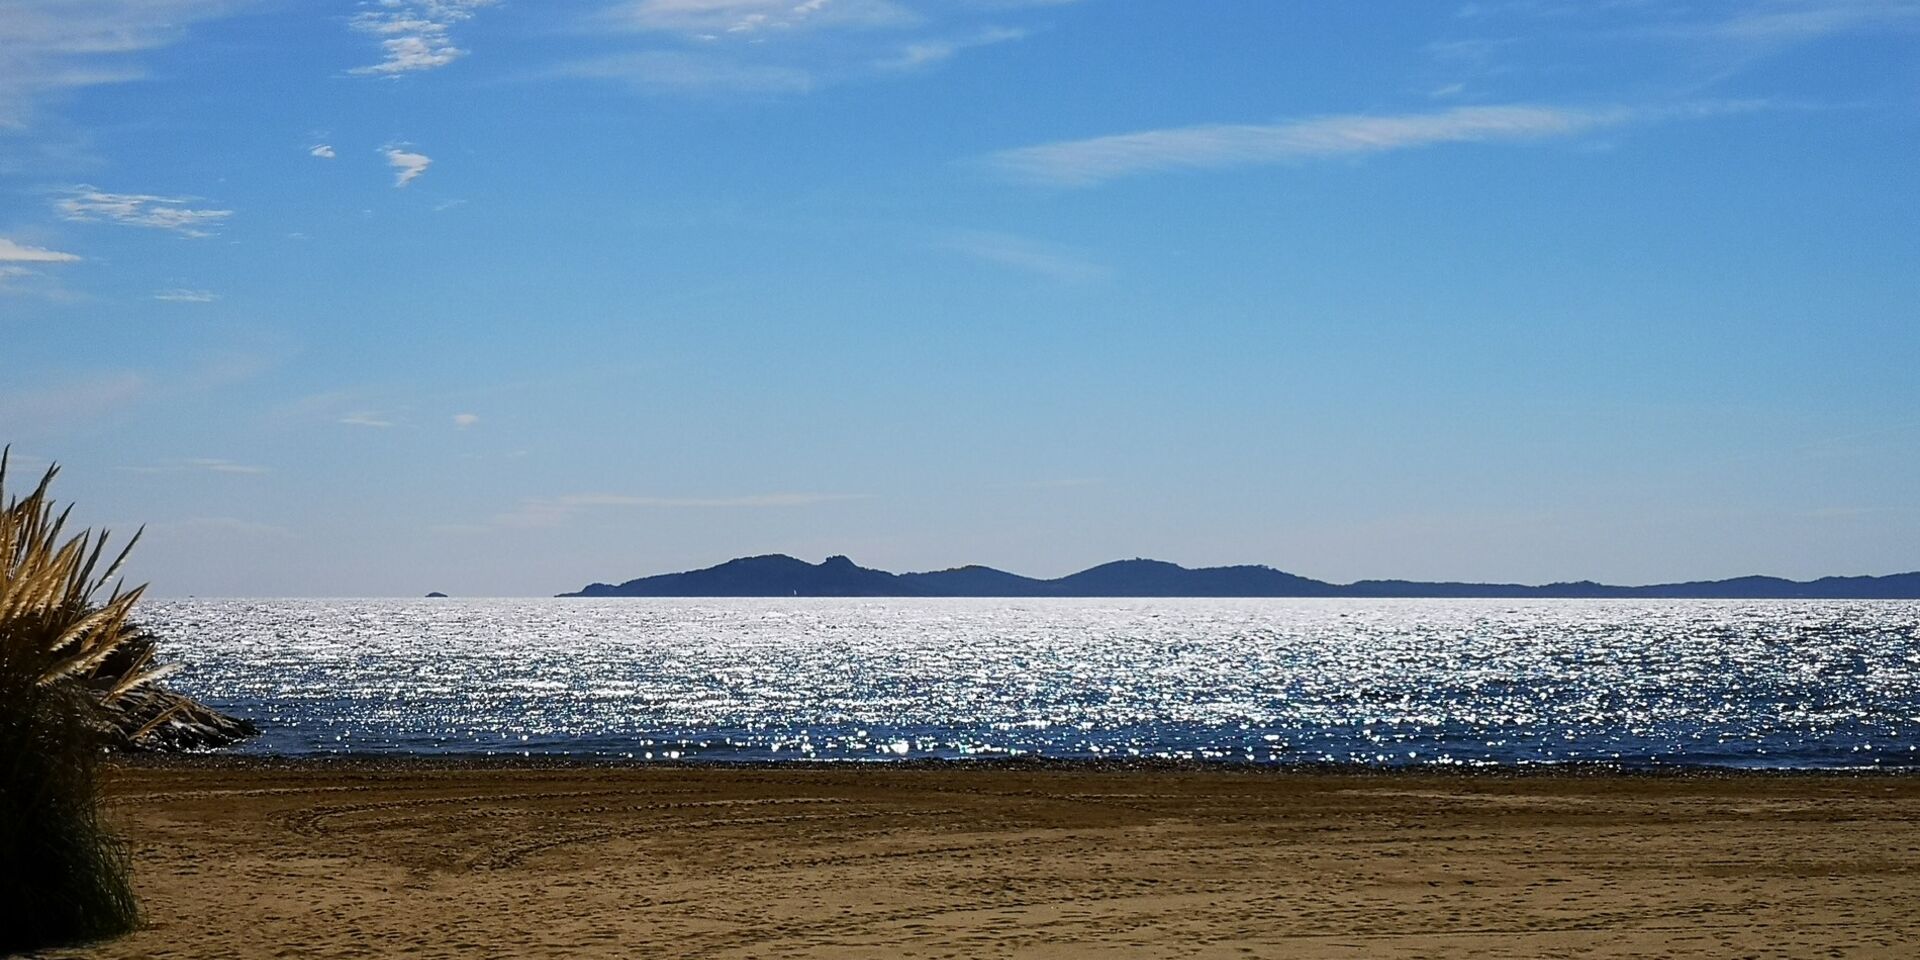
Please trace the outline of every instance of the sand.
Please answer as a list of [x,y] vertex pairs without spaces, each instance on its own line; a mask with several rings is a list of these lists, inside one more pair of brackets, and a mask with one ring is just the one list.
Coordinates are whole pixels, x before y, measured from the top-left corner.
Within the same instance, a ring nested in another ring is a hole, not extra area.
[[411,957],[989,958],[994,957],[1912,957],[1920,954],[1920,776],[1449,776],[1195,770],[615,767],[199,761],[113,770],[114,815],[131,841],[147,924],[121,941],[55,955],[124,958]]

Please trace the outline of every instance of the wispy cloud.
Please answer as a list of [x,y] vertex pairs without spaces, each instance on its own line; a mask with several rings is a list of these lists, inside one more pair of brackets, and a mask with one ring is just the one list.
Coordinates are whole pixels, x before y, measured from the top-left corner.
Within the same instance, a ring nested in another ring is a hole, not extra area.
[[1911,0],[1770,0],[1735,5],[1733,15],[1663,20],[1629,33],[1685,45],[1712,72],[1690,89],[1706,89],[1782,52],[1831,37],[1852,33],[1920,30],[1920,4]]
[[648,51],[586,60],[562,66],[556,73],[562,75],[620,82],[639,89],[658,92],[767,93],[804,93],[813,89],[817,81],[809,71],[796,67],[742,62],[727,55],[703,52],[671,51]]
[[452,416],[452,421],[455,427],[459,429],[464,429],[472,427],[480,422],[480,417],[472,413],[459,413]]
[[378,38],[383,57],[379,63],[351,69],[350,74],[364,76],[395,77],[445,66],[466,55],[467,51],[454,44],[451,32],[456,25],[472,18],[476,10],[493,4],[497,0],[377,0],[376,8],[356,15],[349,23],[354,30]]
[[332,160],[337,158],[337,153],[334,147],[329,144],[316,144],[308,150],[309,155],[316,158]]
[[74,425],[123,410],[148,394],[152,385],[146,377],[132,372],[108,372],[28,388],[0,390],[0,422],[19,438],[59,434]]
[[396,172],[394,186],[398,188],[406,187],[425,172],[432,163],[431,158],[423,154],[406,149],[398,145],[389,145],[380,151],[390,165]]
[[697,36],[742,35],[789,31],[810,27],[841,26],[870,26],[916,22],[918,18],[908,7],[885,0],[685,0],[628,0],[614,5],[605,15],[606,22],[629,30],[679,33]]
[[1054,6],[1071,0],[812,0],[618,0],[589,18],[590,29],[601,37],[631,34],[642,48],[583,59],[549,72],[554,75],[619,81],[648,92],[691,94],[796,94],[875,75],[899,75],[936,66],[966,50],[1020,39],[1031,34],[1029,27],[1002,22],[1024,7]]
[[991,485],[995,488],[1044,491],[1078,489],[1102,485],[1107,481],[1098,478],[1086,477],[1070,477],[1064,478],[1009,482]]
[[219,516],[208,516],[149,524],[147,528],[149,537],[166,537],[172,535],[222,535],[252,537],[290,538],[294,536],[292,531],[282,526],[239,518]]
[[311,428],[326,424],[374,428],[390,428],[399,425],[411,409],[403,400],[383,391],[359,387],[349,387],[307,394],[282,404],[266,412],[269,419],[285,425]]
[[981,231],[964,231],[948,237],[940,245],[944,248],[980,261],[1029,273],[1063,283],[1083,282],[1103,278],[1110,273],[1107,268],[1071,251],[1022,237],[1002,233]]
[[195,458],[185,461],[189,467],[210,472],[246,475],[261,475],[271,472],[269,468],[236,462],[224,459]]
[[107,222],[130,226],[168,230],[190,237],[208,237],[234,213],[230,210],[196,208],[189,205],[197,202],[196,198],[104,192],[95,187],[82,185],[70,189],[65,197],[55,202],[55,207],[64,219],[81,222]]
[[1746,0],[1738,3],[1694,4],[1647,2],[1641,0],[1494,0],[1466,4],[1457,10],[1458,18],[1475,30],[1501,32],[1499,36],[1444,40],[1427,48],[1442,63],[1483,76],[1567,69],[1566,49],[1544,50],[1534,27],[1546,24],[1557,41],[1598,43],[1588,54],[1616,61],[1620,42],[1657,41],[1678,44],[1692,61],[1686,69],[1709,73],[1680,89],[1702,90],[1782,51],[1830,37],[1852,33],[1920,30],[1920,0]]
[[73,254],[22,244],[5,237],[0,237],[0,263],[67,263],[79,261],[83,258]]
[[1448,39],[1429,42],[1424,49],[1433,60],[1451,68],[1483,73],[1498,69],[1495,64],[1499,54],[1519,43],[1518,37],[1471,37],[1462,39]]
[[54,300],[72,300],[72,295],[41,270],[0,261],[0,295],[10,296],[36,294]]
[[136,80],[146,76],[137,54],[177,42],[192,23],[227,14],[244,0],[6,0],[0,7],[0,128],[27,126],[42,99],[70,89]]
[[926,40],[906,43],[897,54],[878,61],[876,65],[884,70],[910,70],[923,68],[949,60],[957,54],[968,49],[1021,40],[1029,36],[1029,32],[1021,29],[995,27],[986,29],[972,35],[958,38]]
[[192,472],[206,472],[223,474],[256,476],[268,474],[272,471],[266,467],[217,458],[189,458],[167,462],[159,465],[121,468],[126,472],[145,474],[162,474]]
[[190,397],[206,395],[255,378],[273,367],[272,359],[238,352],[223,352],[177,361],[170,367],[149,372],[134,370],[100,370],[76,376],[16,388],[15,382],[31,381],[36,371],[31,365],[15,364],[6,377],[0,377],[0,428],[22,439],[70,434],[73,426],[133,411],[145,414]]
[[153,299],[166,302],[191,303],[208,303],[215,302],[220,299],[219,295],[211,291],[178,288],[158,291],[153,294]]
[[1624,123],[1642,113],[1624,108],[1574,108],[1521,105],[1466,107],[1424,114],[1327,116],[1269,124],[1201,125],[1058,142],[997,152],[986,158],[991,165],[1014,179],[1061,186],[1090,186],[1137,174],[1184,169],[1219,169],[1322,158],[1351,157],[1448,143],[1529,141],[1571,136]]
[[1587,0],[1533,0],[1529,2],[1473,3],[1459,9],[1462,20],[1497,21],[1502,18],[1525,20],[1550,20],[1565,23],[1586,20],[1601,24],[1605,32],[1616,36],[1714,40],[1767,45],[1791,45],[1845,33],[1887,28],[1920,27],[1920,3],[1915,0],[1753,0],[1730,4],[1592,3]]
[[1770,43],[1797,43],[1841,33],[1898,25],[1912,25],[1920,20],[1920,4],[1898,0],[1801,0],[1797,2],[1777,0],[1771,3],[1745,4],[1731,18],[1706,25],[1703,31],[1734,39]]
[[870,499],[872,495],[812,493],[774,493],[770,494],[724,497],[668,497],[603,494],[585,494],[523,500],[517,509],[494,517],[492,525],[512,527],[548,527],[560,525],[585,511],[610,508],[669,509],[701,509],[706,510],[791,508]]

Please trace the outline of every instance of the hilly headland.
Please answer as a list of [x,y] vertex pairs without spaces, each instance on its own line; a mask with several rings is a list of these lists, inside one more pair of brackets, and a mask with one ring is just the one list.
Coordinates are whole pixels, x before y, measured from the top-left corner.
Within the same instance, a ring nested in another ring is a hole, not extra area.
[[895,573],[861,566],[841,555],[813,564],[784,554],[738,558],[704,569],[642,577],[616,584],[594,583],[563,597],[912,597],[1093,598],[1110,597],[1293,598],[1328,597],[1399,598],[1864,599],[1920,599],[1920,572],[1875,576],[1831,576],[1805,582],[1767,576],[1630,586],[1583,581],[1538,584],[1362,580],[1344,584],[1321,581],[1261,565],[1191,568],[1151,559],[1119,560],[1053,579],[1038,579],[976,564],[932,572]]

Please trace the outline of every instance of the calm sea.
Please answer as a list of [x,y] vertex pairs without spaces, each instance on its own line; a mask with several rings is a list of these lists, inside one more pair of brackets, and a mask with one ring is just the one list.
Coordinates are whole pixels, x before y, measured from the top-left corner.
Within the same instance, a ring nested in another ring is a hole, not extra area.
[[864,760],[1040,755],[1408,765],[1596,761],[1760,767],[1900,767],[1920,765],[1920,602],[1332,600],[778,600],[184,600],[147,603],[142,616],[164,636],[167,655],[186,664],[176,686],[263,725],[266,735],[240,749],[256,753],[564,753],[640,759]]

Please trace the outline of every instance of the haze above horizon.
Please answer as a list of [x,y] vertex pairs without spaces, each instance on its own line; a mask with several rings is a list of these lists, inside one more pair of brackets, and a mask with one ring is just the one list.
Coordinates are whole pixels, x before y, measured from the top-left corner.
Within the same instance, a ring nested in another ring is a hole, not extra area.
[[971,562],[1052,578],[1122,556],[1160,556],[1192,567],[1261,562],[1331,580],[1660,583],[1764,574],[1800,579],[1920,568],[1920,177],[1920,3],[1894,0],[1591,4],[1562,0],[1357,4],[1133,4],[1088,0],[9,0],[0,17],[0,437],[14,446],[16,479],[56,459],[79,523],[148,530],[130,573],[166,595],[476,595],[557,592],[611,576],[702,567],[733,556],[850,554],[885,570],[938,570]]

